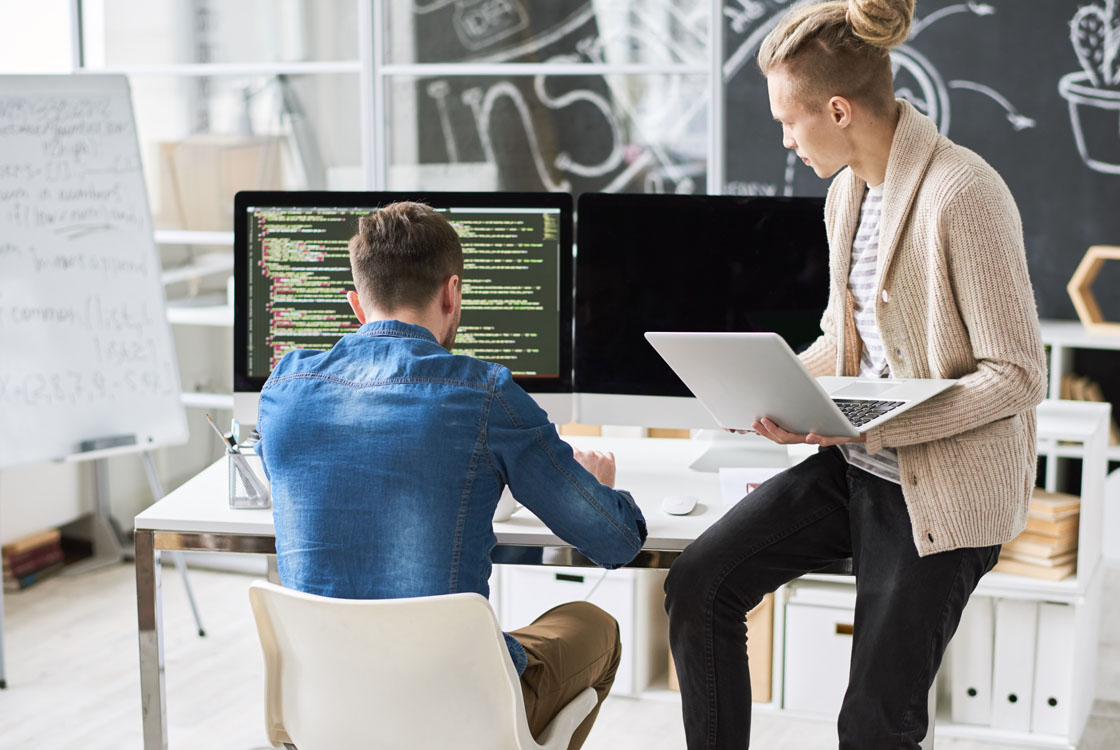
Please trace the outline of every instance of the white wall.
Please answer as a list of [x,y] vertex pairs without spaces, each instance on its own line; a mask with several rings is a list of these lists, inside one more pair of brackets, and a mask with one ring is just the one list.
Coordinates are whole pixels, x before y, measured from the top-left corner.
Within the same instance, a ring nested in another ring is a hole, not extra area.
[[0,73],[61,72],[69,72],[71,63],[71,45],[69,33],[70,8],[68,0],[0,0]]
[[[40,530],[72,520],[92,508],[82,488],[90,485],[84,469],[74,465],[51,464],[20,467],[0,472],[0,544]],[[0,74],[69,72],[71,66],[70,9],[68,0],[0,0]]]

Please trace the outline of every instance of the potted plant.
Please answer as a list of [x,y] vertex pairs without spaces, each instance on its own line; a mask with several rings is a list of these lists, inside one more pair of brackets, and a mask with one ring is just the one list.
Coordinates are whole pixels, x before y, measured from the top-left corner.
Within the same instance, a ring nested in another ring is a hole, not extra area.
[[1069,103],[1071,121],[1078,150],[1087,166],[1098,172],[1120,174],[1120,0],[1103,0],[1103,4],[1092,4],[1080,8],[1071,20],[1071,41],[1083,70],[1063,76],[1059,83],[1059,92]]

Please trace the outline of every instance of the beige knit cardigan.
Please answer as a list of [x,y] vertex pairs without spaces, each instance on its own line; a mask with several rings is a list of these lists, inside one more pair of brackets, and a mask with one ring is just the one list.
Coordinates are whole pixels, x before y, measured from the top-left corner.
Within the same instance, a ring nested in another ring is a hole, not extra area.
[[[959,378],[953,388],[866,433],[869,453],[888,447],[898,448],[901,483],[919,556],[958,548],[1001,544],[1022,531],[1036,471],[1035,408],[1045,395],[1046,371],[1034,296],[1027,270],[1020,217],[1011,193],[997,173],[981,157],[941,136],[933,123],[903,100],[888,160],[881,219],[880,259],[876,279],[876,317],[892,375],[902,378]],[[837,175],[829,189],[824,212],[830,250],[830,295],[822,321],[823,335],[800,357],[814,375],[856,375],[862,343],[855,327],[852,298],[847,288],[852,243],[857,228],[866,184],[848,168]]]

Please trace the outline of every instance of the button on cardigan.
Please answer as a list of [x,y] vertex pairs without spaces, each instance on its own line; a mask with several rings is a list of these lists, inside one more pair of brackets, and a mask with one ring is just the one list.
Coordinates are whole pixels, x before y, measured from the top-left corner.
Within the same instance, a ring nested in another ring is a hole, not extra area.
[[[874,453],[885,447],[897,448],[904,493],[917,552],[923,556],[957,548],[1002,544],[1023,530],[1036,470],[1035,408],[1045,396],[1046,372],[1034,295],[1028,274],[1019,212],[1009,189],[993,168],[976,154],[940,135],[932,121],[899,99],[900,116],[892,142],[885,179],[876,315],[891,371],[896,377],[960,379],[958,385],[867,432],[867,450]],[[800,357],[814,375],[857,375],[861,347],[846,281],[865,183],[848,168],[834,178],[826,200],[825,217],[830,249],[831,289],[822,322],[823,335]]]

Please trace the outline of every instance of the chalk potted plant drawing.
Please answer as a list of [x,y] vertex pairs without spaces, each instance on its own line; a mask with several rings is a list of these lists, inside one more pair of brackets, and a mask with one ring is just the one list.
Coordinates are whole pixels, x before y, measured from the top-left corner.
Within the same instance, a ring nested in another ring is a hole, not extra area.
[[1071,41],[1083,70],[1067,74],[1059,80],[1059,93],[1069,101],[1070,116],[1077,147],[1086,165],[1094,171],[1111,174],[1120,174],[1120,0],[1103,0],[1098,4],[1086,5],[1078,10],[1070,23]]

